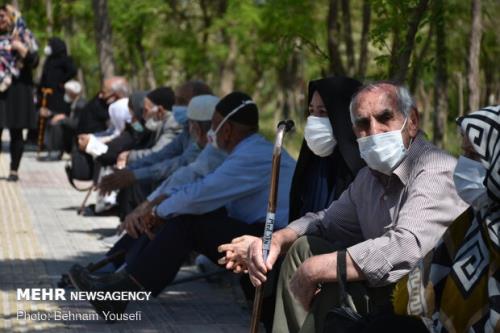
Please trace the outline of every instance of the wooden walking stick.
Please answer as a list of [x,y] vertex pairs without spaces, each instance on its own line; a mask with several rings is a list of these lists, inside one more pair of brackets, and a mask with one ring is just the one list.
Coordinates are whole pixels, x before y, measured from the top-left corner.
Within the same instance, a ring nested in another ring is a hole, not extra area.
[[[39,118],[38,129],[37,152],[37,156],[38,158],[43,148],[45,130],[47,117],[43,116],[40,113]],[[46,108],[47,106],[47,97],[53,93],[53,89],[51,88],[42,88],[41,91],[42,91],[42,95],[41,108]]]
[[[285,133],[293,129],[295,123],[291,120],[284,120],[278,124],[273,154],[270,189],[268,203],[268,207],[264,232],[262,249],[264,262],[266,262],[270,249],[275,219],[277,200],[279,177],[282,144]],[[263,295],[263,285],[261,285],[256,288],[253,306],[250,331],[252,333],[257,333],[258,331],[262,305]]]

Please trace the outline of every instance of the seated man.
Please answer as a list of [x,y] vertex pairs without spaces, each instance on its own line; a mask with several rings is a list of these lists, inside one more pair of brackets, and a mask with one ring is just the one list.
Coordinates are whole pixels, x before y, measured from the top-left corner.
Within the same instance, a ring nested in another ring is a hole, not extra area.
[[406,274],[434,245],[453,219],[466,209],[466,204],[457,196],[453,182],[453,172],[456,160],[426,141],[419,129],[419,117],[414,103],[406,88],[385,81],[365,86],[354,96],[350,106],[352,121],[362,157],[367,164],[344,193],[326,209],[315,213],[309,213],[291,223],[288,227],[273,234],[271,249],[266,264],[262,258],[262,243],[260,239],[253,242],[248,251],[249,262],[248,267],[252,283],[257,286],[263,283],[279,255],[288,252],[281,269],[278,285],[273,332],[322,332],[326,312],[338,304],[337,251],[347,248],[347,271],[348,289],[359,312],[363,313],[380,311],[389,303],[393,284]]
[[[73,284],[81,290],[134,290],[145,289],[151,291],[156,295],[173,280],[183,262],[192,250],[202,253],[214,261],[218,258],[217,246],[243,234],[257,235],[262,233],[266,214],[272,159],[273,145],[258,134],[258,110],[255,104],[246,94],[234,92],[222,99],[217,105],[212,120],[212,128],[208,135],[211,144],[228,153],[228,157],[216,170],[196,182],[172,189],[171,195],[152,209],[154,215],[165,221],[154,230],[154,240],[149,240],[144,234],[135,242],[128,234],[121,239],[125,251],[135,254],[127,257],[125,268],[103,279],[96,279],[83,270],[70,274]],[[286,226],[288,211],[288,196],[291,178],[296,162],[284,151],[281,157],[281,170],[279,182],[278,209],[276,213],[276,228]],[[125,311],[126,302],[91,302],[98,312],[107,311],[118,313]],[[149,223],[150,219],[138,219],[136,224],[127,224],[127,232],[133,235],[137,232],[145,232],[150,228]]]

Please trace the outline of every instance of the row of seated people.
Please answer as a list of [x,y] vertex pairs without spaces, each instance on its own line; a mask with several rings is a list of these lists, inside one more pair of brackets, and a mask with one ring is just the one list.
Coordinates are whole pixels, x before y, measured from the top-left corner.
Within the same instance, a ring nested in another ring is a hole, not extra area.
[[[219,262],[238,273],[245,272],[255,287],[267,281],[262,319],[267,329],[276,332],[323,332],[328,325],[327,314],[332,307],[338,305],[337,260],[345,256],[347,286],[358,312],[372,314],[373,322],[365,331],[396,325],[394,332],[406,327],[420,331],[498,331],[498,270],[499,172],[499,107],[489,107],[461,118],[459,123],[463,137],[464,156],[457,160],[428,142],[419,127],[419,116],[415,103],[406,88],[395,83],[379,82],[366,85],[349,78],[334,77],[313,81],[309,84],[309,105],[303,143],[297,163],[284,151],[281,159],[276,219],[269,257],[263,262],[261,238],[266,214],[273,145],[258,134],[259,112],[257,106],[248,95],[236,91],[219,100],[207,94],[191,98],[184,110],[188,126],[162,149],[167,151],[184,133],[200,151],[192,161],[176,165],[166,178],[157,179],[149,168],[146,186],[135,170],[171,160],[176,156],[163,155],[153,162],[128,161],[135,150],[128,153],[126,167],[100,179],[99,190],[104,194],[118,189],[128,197],[123,226],[126,233],[105,256],[112,258],[112,274],[95,276],[82,266],[74,265],[69,274],[74,285],[81,290],[133,291],[148,290],[157,295],[173,280],[181,265],[193,250]],[[91,301],[97,311],[125,312],[127,303],[123,301]],[[145,114],[157,114],[160,102],[152,91],[144,101]],[[80,136],[81,149],[91,152],[90,145],[108,153],[88,137]],[[181,119],[165,105],[165,118]],[[194,114],[203,114],[203,123],[197,123]],[[245,289],[250,296],[252,289],[247,282]]]

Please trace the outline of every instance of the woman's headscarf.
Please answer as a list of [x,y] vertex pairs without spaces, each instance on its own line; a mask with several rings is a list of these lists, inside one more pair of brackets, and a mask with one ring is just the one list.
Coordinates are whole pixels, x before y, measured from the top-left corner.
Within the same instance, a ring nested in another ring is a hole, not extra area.
[[23,59],[15,52],[11,51],[11,44],[14,39],[19,39],[28,49],[30,53],[38,51],[38,46],[33,35],[27,26],[19,11],[10,5],[2,5],[0,9],[6,11],[9,16],[12,23],[11,33],[0,35],[0,92],[6,91],[12,82],[13,77],[18,78],[23,65]]
[[[309,83],[308,94],[308,106],[311,101],[314,92],[317,91],[321,97],[327,110],[337,144],[332,154],[329,158],[331,158],[335,166],[328,178],[328,183],[331,189],[335,183],[335,189],[334,198],[336,199],[347,187],[352,181],[357,173],[365,164],[361,158],[355,136],[352,130],[352,124],[349,111],[349,105],[352,97],[362,85],[359,81],[345,77],[329,77],[321,79],[315,80]],[[290,197],[290,221],[299,218],[301,214],[302,197],[304,190],[304,179],[309,165],[315,161],[317,156],[309,149],[305,140],[303,141],[292,182]],[[309,114],[308,109],[306,109],[306,118]]]
[[115,137],[119,135],[124,129],[127,123],[131,122],[131,117],[130,113],[128,109],[128,98],[123,98],[113,103],[109,107],[109,113],[111,126],[113,127],[113,131],[112,136]]
[[458,124],[478,155],[487,172],[484,182],[492,202],[480,208],[471,208],[458,217],[447,230],[437,245],[404,280],[397,284],[394,299],[394,308],[396,313],[420,316],[431,332],[496,332],[500,326],[500,240],[500,105],[484,108],[458,119]]

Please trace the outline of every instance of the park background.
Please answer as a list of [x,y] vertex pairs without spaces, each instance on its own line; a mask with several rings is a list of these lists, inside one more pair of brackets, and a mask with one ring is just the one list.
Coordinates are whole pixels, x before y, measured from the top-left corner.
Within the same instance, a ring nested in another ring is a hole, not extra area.
[[[126,75],[134,89],[149,89],[162,85],[176,86],[189,79],[205,80],[218,96],[222,96],[234,90],[241,90],[253,96],[261,108],[261,130],[268,138],[272,138],[277,120],[291,117],[297,123],[297,133],[285,144],[294,156],[298,154],[305,117],[308,81],[328,75],[347,75],[365,82],[380,79],[404,81],[416,98],[423,127],[429,138],[455,155],[460,152],[460,142],[454,121],[456,117],[487,105],[500,103],[500,36],[497,19],[500,15],[500,1],[495,0],[250,0],[18,0],[12,3],[18,7],[41,45],[40,56],[49,37],[58,36],[66,41],[70,53],[79,68],[78,78],[84,85],[88,97],[98,92],[102,78],[112,75]],[[41,75],[40,65],[35,76]]]

